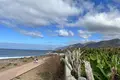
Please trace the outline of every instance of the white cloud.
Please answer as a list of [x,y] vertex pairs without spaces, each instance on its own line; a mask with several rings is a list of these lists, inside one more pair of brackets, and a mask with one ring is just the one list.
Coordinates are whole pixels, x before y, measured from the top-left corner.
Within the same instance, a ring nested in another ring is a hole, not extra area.
[[[119,38],[120,26],[120,17],[119,13],[120,13],[119,11],[114,11],[116,12],[101,13],[100,13],[93,15],[87,15],[83,17],[85,18],[78,20],[80,21],[80,25],[82,25],[86,27],[90,32],[96,32],[102,34],[103,34],[104,38]],[[109,35],[108,37],[108,34],[111,34],[112,36]]]
[[[105,5],[109,8],[107,9],[101,2],[101,4],[95,7],[94,4],[94,2],[90,2],[90,0],[0,0],[0,23],[3,24],[9,25],[11,26],[13,24],[20,24],[31,25],[35,27],[38,26],[48,25],[56,23],[59,24],[56,26],[59,26],[64,25],[62,26],[64,29],[64,26],[72,26],[85,27],[91,34],[91,32],[95,32],[99,33],[103,35],[103,38],[111,38],[113,36],[116,37],[116,38],[119,37],[120,27],[120,10],[115,6],[117,5]],[[59,36],[73,36],[74,34],[73,32],[65,30],[58,30]],[[68,23],[68,16],[73,16],[76,15],[74,16],[81,15],[83,16],[79,16],[79,20],[78,20],[74,23]],[[88,36],[88,34],[86,35],[81,35],[82,38],[86,38],[90,37],[90,33]],[[118,2],[120,1],[118,0],[112,0]],[[104,8],[104,12],[99,10],[103,10]],[[33,35],[32,31],[31,33],[28,33]],[[84,33],[83,33],[81,34],[86,34]],[[85,14],[84,12],[85,10]],[[12,19],[12,23],[11,21]],[[24,31],[23,32],[24,34]]]
[[119,37],[120,29],[120,10],[115,7],[111,5],[108,5],[109,9],[109,11],[105,12],[106,11],[102,12],[97,11],[93,12],[89,12],[83,16],[79,18],[79,20],[74,23],[68,24],[68,26],[72,26],[75,27],[73,26],[83,27],[88,30],[88,31],[92,33],[95,32],[93,33],[98,33],[103,35],[103,38],[109,38],[107,39],[115,38],[119,38],[120,36]]
[[75,15],[79,14],[80,11],[81,10],[73,6],[62,0],[0,0],[0,18],[4,19],[15,20],[20,24],[33,25],[35,26],[48,25],[52,23],[60,23],[60,21],[63,22],[61,21],[66,21],[66,18],[69,16]]
[[59,29],[61,30],[56,30],[56,31],[58,34],[58,36],[66,37],[70,36],[74,36],[74,33],[71,31],[70,31],[63,29]]
[[38,37],[43,38],[43,36],[40,32],[36,31],[35,32],[31,31],[19,30],[19,32],[25,35],[34,37]]
[[116,29],[120,29],[120,17],[119,12],[110,12],[108,13],[100,13],[93,15],[89,15],[89,14],[85,16],[84,17],[84,18],[79,20],[78,24],[80,25],[84,25],[85,26],[89,29],[91,30],[95,30],[98,31],[96,30],[100,31],[104,31],[106,29],[114,31],[112,30]]
[[120,3],[120,0],[112,0],[115,1],[113,2]]
[[82,30],[78,30],[79,35],[80,37],[86,39],[87,41],[90,36],[91,38],[91,33],[87,31]]
[[68,31],[68,32],[70,36],[74,36],[74,33],[72,31]]
[[103,35],[102,39],[107,40],[118,38],[120,38],[120,33],[118,32],[110,32],[112,33],[108,32],[104,33],[106,32],[102,33]]
[[40,32],[36,31],[30,31],[24,30],[9,22],[3,21],[0,22],[1,23],[5,25],[10,25],[6,27],[12,28],[18,32],[20,32],[20,33],[28,36],[35,37],[43,38],[43,36]]

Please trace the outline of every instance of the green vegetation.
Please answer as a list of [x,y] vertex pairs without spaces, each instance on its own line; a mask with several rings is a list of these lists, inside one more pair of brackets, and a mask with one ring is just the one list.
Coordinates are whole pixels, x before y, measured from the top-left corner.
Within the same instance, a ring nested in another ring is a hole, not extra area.
[[96,80],[116,80],[112,78],[119,78],[120,76],[120,52],[119,54],[120,50],[119,52],[120,49],[118,48],[107,48],[105,49],[101,48],[99,49],[84,49],[85,52],[84,53],[82,58],[85,60],[86,60],[90,61],[92,68],[95,79]]
[[[78,76],[86,77],[87,78],[86,76],[90,76],[85,72],[85,63],[83,62],[87,61],[90,62],[90,63],[92,70],[93,75],[95,80],[120,80],[120,48],[83,48],[80,50],[84,53],[81,54],[81,52],[78,54],[82,55],[80,57],[76,55],[73,56],[75,57],[79,57],[79,60],[81,65],[80,68],[82,69],[79,69],[80,71],[81,72],[78,74],[79,71],[77,71],[75,70],[70,72],[76,72],[77,76],[78,79]],[[71,51],[72,55],[77,53],[80,51],[76,48],[72,49],[74,48],[68,50],[70,51],[69,54]],[[78,65],[78,63],[77,63],[73,65]],[[73,60],[77,59],[78,58],[74,58]],[[70,62],[71,66],[74,66],[71,64]],[[80,73],[81,75],[79,75]]]

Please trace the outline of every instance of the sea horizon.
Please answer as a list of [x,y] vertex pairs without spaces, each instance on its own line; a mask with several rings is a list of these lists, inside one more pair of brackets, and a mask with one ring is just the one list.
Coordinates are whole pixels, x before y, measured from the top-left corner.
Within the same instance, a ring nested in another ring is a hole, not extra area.
[[21,49],[4,49],[0,48],[0,59],[4,59],[17,58],[21,58],[34,56],[38,56],[47,55],[45,54],[49,52],[53,50],[35,50]]

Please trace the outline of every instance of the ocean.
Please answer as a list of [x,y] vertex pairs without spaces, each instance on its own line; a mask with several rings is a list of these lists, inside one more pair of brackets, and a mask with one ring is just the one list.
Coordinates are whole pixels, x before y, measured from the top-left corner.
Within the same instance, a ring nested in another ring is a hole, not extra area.
[[51,51],[49,50],[26,50],[12,49],[0,49],[0,59],[4,59],[13,58],[20,58],[25,57],[36,56],[47,55],[45,54]]

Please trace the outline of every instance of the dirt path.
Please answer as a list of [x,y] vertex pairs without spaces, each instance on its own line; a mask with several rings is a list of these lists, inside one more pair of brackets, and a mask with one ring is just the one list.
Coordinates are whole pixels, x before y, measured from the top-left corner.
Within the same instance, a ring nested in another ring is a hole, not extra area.
[[30,70],[35,68],[41,65],[45,62],[45,60],[49,58],[50,57],[46,57],[44,58],[39,60],[38,63],[35,63],[31,62],[21,66],[14,68],[8,70],[3,72],[0,72],[0,79],[3,80],[10,80],[26,72],[30,71]]
[[45,60],[45,62],[41,65],[23,74],[11,80],[65,80],[64,77],[65,77],[64,70],[65,72],[64,68],[64,64],[63,61],[62,63],[60,59],[61,57],[57,55],[52,55],[54,56],[49,56],[49,59]]

